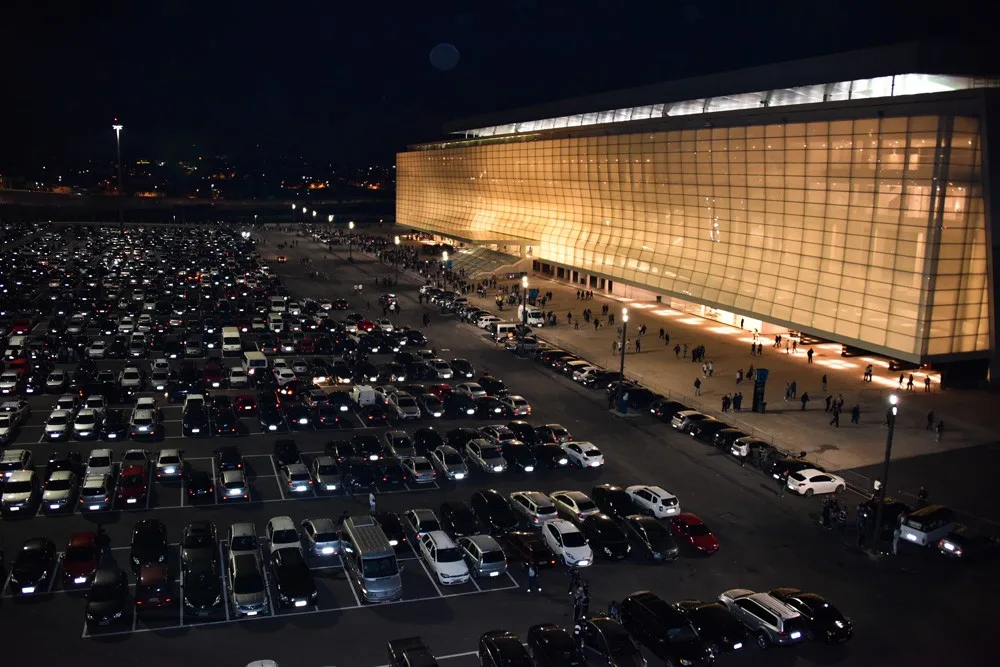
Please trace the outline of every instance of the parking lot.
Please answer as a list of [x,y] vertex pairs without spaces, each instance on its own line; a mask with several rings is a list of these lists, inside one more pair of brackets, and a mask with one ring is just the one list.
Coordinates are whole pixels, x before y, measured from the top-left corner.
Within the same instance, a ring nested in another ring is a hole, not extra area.
[[[956,611],[954,622],[926,610],[946,608],[957,590],[975,600],[997,586],[978,571],[906,551],[897,562],[872,562],[853,545],[854,538],[817,527],[819,501],[791,496],[779,497],[772,480],[643,416],[624,420],[607,412],[604,397],[484,342],[480,331],[417,304],[416,286],[405,282],[396,287],[403,309],[393,322],[418,327],[424,312],[431,313],[427,344],[444,358],[462,357],[497,376],[532,403],[531,424],[562,423],[576,439],[593,441],[607,456],[604,468],[540,470],[534,473],[476,474],[462,481],[376,488],[377,509],[399,513],[412,508],[437,509],[444,500],[468,500],[479,489],[589,492],[597,484],[659,484],[676,494],[684,507],[706,520],[722,547],[710,558],[686,551],[674,563],[655,565],[634,556],[618,562],[599,560],[582,573],[591,586],[591,610],[601,610],[634,591],[649,589],[669,600],[712,599],[731,587],[765,590],[791,585],[825,594],[853,619],[857,636],[847,645],[831,647],[811,643],[773,653],[752,649],[720,658],[721,663],[749,665],[866,664],[926,664],[947,655],[947,648],[905,641],[905,637],[940,631],[941,621],[971,643],[984,620],[972,611]],[[529,626],[546,621],[571,626],[572,608],[562,567],[540,573],[541,593],[527,594],[524,570],[512,561],[507,575],[451,586],[441,585],[410,546],[397,555],[402,568],[403,600],[377,605],[362,605],[338,558],[309,561],[319,596],[315,606],[281,609],[268,571],[268,613],[237,621],[226,603],[210,616],[195,616],[182,604],[148,615],[131,612],[112,626],[88,630],[84,621],[85,599],[80,591],[64,590],[59,570],[51,574],[48,591],[14,597],[6,580],[0,602],[0,618],[9,636],[57,638],[55,642],[32,641],[33,658],[55,660],[69,651],[82,651],[94,664],[165,664],[179,657],[217,664],[244,664],[267,656],[284,666],[384,665],[386,640],[420,634],[447,665],[475,664],[476,639],[487,630],[507,628],[524,638]],[[151,471],[146,502],[133,508],[95,513],[77,504],[72,512],[49,516],[40,506],[33,517],[0,521],[0,542],[8,565],[22,541],[32,537],[50,537],[61,550],[71,533],[103,527],[111,547],[104,560],[126,568],[133,525],[142,518],[162,520],[172,546],[167,564],[176,575],[173,596],[183,599],[179,541],[185,526],[196,519],[211,519],[222,537],[232,523],[251,521],[261,536],[268,518],[287,515],[297,524],[305,518],[368,514],[368,492],[351,497],[313,491],[291,497],[280,482],[273,450],[278,437],[295,440],[306,462],[323,453],[325,443],[367,432],[382,435],[388,426],[369,427],[354,409],[338,428],[263,432],[256,417],[243,416],[236,436],[199,438],[182,436],[182,406],[166,403],[161,392],[162,437],[150,441],[49,443],[43,438],[44,422],[59,393],[29,397],[32,413],[8,449],[29,448],[40,471],[52,452],[110,447],[119,458],[129,448],[180,448],[189,467],[216,475],[215,448],[235,443],[243,453],[250,492],[248,501],[188,500],[184,481],[159,481]],[[290,261],[273,267],[292,295],[320,299],[351,295],[351,286],[361,282],[370,293],[355,299],[357,308],[377,298],[371,280],[386,268],[357,252],[352,264],[307,239],[273,231],[265,233],[269,257],[276,243],[299,239],[300,246],[284,251]],[[338,277],[329,285],[309,278],[301,257],[308,257]],[[434,428],[479,427],[495,419],[437,420]],[[118,371],[123,360],[97,361],[98,368]],[[255,390],[222,390],[217,395],[255,394]],[[225,562],[227,545],[222,541],[219,562]],[[928,585],[911,586],[915,576]],[[185,644],[167,643],[183,635]],[[269,545],[262,538],[263,561]]]

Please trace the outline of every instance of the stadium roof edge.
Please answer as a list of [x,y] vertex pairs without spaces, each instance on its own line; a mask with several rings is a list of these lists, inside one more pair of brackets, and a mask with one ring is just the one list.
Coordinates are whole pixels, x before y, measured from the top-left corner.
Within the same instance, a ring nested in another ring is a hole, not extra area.
[[446,123],[443,130],[447,134],[456,134],[477,128],[614,109],[768,90],[911,73],[987,76],[998,71],[982,49],[968,42],[938,41],[913,41],[715,73],[563,100],[471,117]]

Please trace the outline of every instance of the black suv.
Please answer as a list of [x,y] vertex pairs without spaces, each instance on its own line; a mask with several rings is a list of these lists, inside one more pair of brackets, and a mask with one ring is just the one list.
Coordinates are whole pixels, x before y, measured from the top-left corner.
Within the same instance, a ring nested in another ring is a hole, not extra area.
[[163,523],[155,519],[148,519],[137,522],[133,531],[130,550],[130,561],[133,573],[137,575],[143,566],[157,564],[166,562],[168,547],[167,532]]
[[622,600],[620,607],[621,623],[634,638],[656,656],[665,662],[673,664],[696,665],[711,665],[714,661],[714,655],[702,639],[686,615],[650,591],[640,591],[631,594]]

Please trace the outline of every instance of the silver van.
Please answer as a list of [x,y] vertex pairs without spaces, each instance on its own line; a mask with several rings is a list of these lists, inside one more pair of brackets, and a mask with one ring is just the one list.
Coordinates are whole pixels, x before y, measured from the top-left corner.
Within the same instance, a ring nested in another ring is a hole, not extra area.
[[353,516],[345,520],[341,537],[341,555],[344,566],[353,584],[364,602],[374,603],[401,600],[403,591],[401,577],[394,550],[378,523],[370,516]]
[[500,545],[494,537],[487,535],[472,535],[458,538],[457,544],[470,571],[475,578],[490,577],[498,577],[507,571],[507,562],[505,554]]
[[955,526],[955,520],[954,513],[947,507],[936,505],[930,505],[906,515],[900,526],[900,535],[902,539],[920,546],[927,546],[936,542],[947,535]]
[[509,338],[513,338],[516,334],[518,324],[509,322],[497,322],[492,324],[488,327],[488,331],[494,341],[504,341]]

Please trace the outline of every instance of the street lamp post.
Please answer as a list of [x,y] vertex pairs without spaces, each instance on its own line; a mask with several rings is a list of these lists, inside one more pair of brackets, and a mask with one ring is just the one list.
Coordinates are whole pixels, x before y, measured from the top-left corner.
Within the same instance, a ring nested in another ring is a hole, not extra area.
[[624,388],[624,375],[627,332],[628,312],[628,308],[622,308],[621,321],[622,319],[622,333],[619,340],[620,354],[620,377],[617,388],[615,402],[615,409],[621,404]]
[[349,253],[349,260],[353,262],[353,231],[355,227],[354,221],[349,221],[348,227],[350,232],[348,237]]
[[401,243],[400,237],[397,234],[394,238],[394,243],[396,250],[394,257],[395,269],[395,283],[398,284],[399,272],[399,254]]
[[528,320],[528,304],[527,300],[528,288],[528,278],[526,274],[525,276],[522,276],[521,285],[522,288],[521,301],[522,326],[524,327],[520,334],[521,357],[525,356],[525,351],[524,342],[527,330]]
[[119,213],[120,225],[123,224],[123,205],[121,197],[123,196],[122,169],[120,145],[120,133],[123,129],[123,125],[119,123],[117,117],[112,127],[116,134],[116,148],[117,160],[118,182]]
[[884,505],[888,482],[895,423],[898,410],[898,396],[890,393],[889,400],[890,406],[886,416],[887,434],[882,474],[879,487],[876,491],[878,499],[875,522],[875,530],[872,545],[873,553],[878,553],[878,545],[881,535]]

